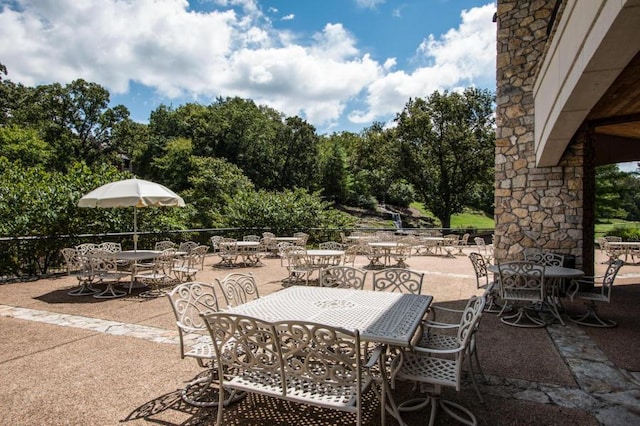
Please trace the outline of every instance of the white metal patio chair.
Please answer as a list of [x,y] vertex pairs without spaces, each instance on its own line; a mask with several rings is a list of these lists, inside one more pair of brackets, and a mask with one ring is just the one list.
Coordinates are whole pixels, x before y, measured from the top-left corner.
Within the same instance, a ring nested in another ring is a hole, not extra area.
[[[571,316],[571,321],[581,325],[593,327],[614,327],[618,324],[615,320],[604,319],[598,314],[597,307],[597,303],[610,303],[612,288],[616,277],[620,269],[625,263],[620,259],[617,259],[608,265],[606,272],[602,277],[586,277],[572,280],[568,293],[571,301],[578,300],[584,301],[587,309],[583,315]],[[600,285],[595,287],[592,291],[585,290],[581,290],[581,286],[593,286],[598,279],[602,279]]]
[[[368,361],[364,359],[359,333],[319,324],[292,321],[272,323],[255,318],[219,312],[204,316],[213,341],[218,369],[229,373],[220,375],[220,385],[224,389],[248,392],[250,396],[255,393],[294,402],[354,413],[357,425],[362,425],[363,395],[375,382],[368,368],[377,362],[381,351],[375,352],[376,357]],[[223,425],[225,400],[220,393],[216,424]],[[385,413],[384,397],[382,397],[381,416]]]
[[190,250],[189,254],[178,259],[174,264],[172,271],[180,282],[186,282],[195,280],[197,273],[204,269],[204,261],[209,248],[207,245],[199,245]]
[[64,248],[60,250],[64,259],[68,276],[74,276],[78,281],[78,286],[67,292],[68,295],[73,296],[79,296],[92,295],[97,293],[100,291],[91,287],[94,276],[89,259],[87,255],[82,255],[78,249],[74,248]]
[[[219,383],[215,360],[214,350],[208,330],[202,315],[220,311],[214,285],[200,282],[191,282],[178,285],[167,294],[175,317],[179,336],[179,346],[181,359],[190,358],[195,359],[200,367],[205,369],[202,375],[187,384],[181,392],[182,399],[189,404],[200,407],[216,406],[218,402]],[[229,403],[236,395],[230,393],[225,403]]]
[[401,351],[391,364],[391,384],[394,389],[397,380],[409,381],[418,384],[421,392],[428,396],[405,401],[399,404],[401,410],[418,410],[431,405],[429,426],[434,426],[438,410],[441,409],[460,422],[469,425],[477,425],[477,420],[471,411],[459,404],[443,398],[443,388],[448,387],[453,388],[459,392],[461,388],[462,370],[465,356],[469,354],[471,342],[481,316],[485,301],[483,297],[473,297],[469,301],[461,317],[456,334],[449,347],[445,349],[433,349],[428,347],[414,346],[410,349]]
[[149,290],[140,293],[140,297],[145,297],[150,298],[163,296],[166,293],[164,288],[173,285],[179,281],[175,276],[173,270],[176,260],[176,249],[164,249],[161,254],[156,257],[152,263],[136,264],[132,265],[132,272],[135,280],[138,280],[149,287]]
[[484,257],[479,253],[473,252],[468,255],[474,269],[477,289],[489,290],[487,294],[487,298],[485,306],[485,312],[493,313],[497,313],[501,311],[502,307],[498,304],[497,299],[499,298],[498,287],[494,280],[489,278],[489,273],[487,269],[487,262]]
[[119,269],[122,267],[115,254],[117,253],[98,249],[95,249],[88,254],[90,264],[94,279],[100,283],[106,283],[107,285],[104,291],[94,294],[93,297],[103,299],[120,297],[125,296],[127,292],[115,289],[113,285],[119,283],[123,279],[131,275],[131,271],[126,271]]
[[[479,301],[476,295],[469,299],[463,309],[458,309],[435,305],[430,306],[430,312],[432,318],[423,322],[423,328],[421,336],[416,345],[420,347],[435,350],[443,349],[448,350],[456,348],[459,344],[458,338],[455,333],[464,321],[462,314],[476,313],[468,310],[469,307],[486,311],[486,303],[491,287],[487,287],[481,297],[485,301]],[[471,340],[468,345],[466,357],[469,367],[471,380],[480,402],[485,402],[478,387],[475,376],[477,372],[485,382],[486,379],[479,360],[477,349],[476,333],[480,324],[480,318],[476,323],[475,329],[472,332]]]
[[[533,316],[530,312],[539,310],[539,307],[545,305],[546,301],[544,266],[530,262],[520,261],[516,261],[499,264],[499,285],[500,297],[504,301],[504,305],[499,314],[503,323],[514,326],[523,327],[545,327],[547,323],[537,315]],[[516,309],[515,313],[503,316],[508,306]]]

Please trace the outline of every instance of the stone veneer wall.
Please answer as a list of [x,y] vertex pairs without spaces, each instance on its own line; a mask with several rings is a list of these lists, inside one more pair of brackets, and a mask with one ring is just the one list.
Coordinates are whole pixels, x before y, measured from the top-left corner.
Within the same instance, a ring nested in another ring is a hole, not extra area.
[[547,39],[547,28],[555,2],[540,0],[498,0],[497,13],[497,66],[496,119],[497,125],[495,179],[495,229],[494,248],[497,261],[522,259],[524,248],[534,247],[576,256],[576,265],[589,264],[583,256],[583,247],[585,223],[584,212],[584,160],[587,154],[589,143],[588,131],[579,132],[564,153],[560,163],[553,167],[537,167],[534,142],[534,106],[533,89],[538,69],[546,51]]

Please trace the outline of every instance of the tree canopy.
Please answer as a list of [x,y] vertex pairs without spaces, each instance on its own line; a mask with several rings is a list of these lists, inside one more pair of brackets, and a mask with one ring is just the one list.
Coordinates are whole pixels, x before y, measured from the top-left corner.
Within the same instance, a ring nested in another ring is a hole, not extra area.
[[494,162],[495,133],[493,114],[493,96],[487,91],[473,88],[469,88],[460,93],[435,92],[426,99],[416,98],[408,101],[404,109],[396,118],[397,125],[396,134],[400,144],[399,156],[403,161],[402,174],[414,187],[421,200],[440,220],[444,228],[449,228],[451,215],[462,211],[472,198],[477,197],[478,189],[494,181],[488,170],[493,170]]

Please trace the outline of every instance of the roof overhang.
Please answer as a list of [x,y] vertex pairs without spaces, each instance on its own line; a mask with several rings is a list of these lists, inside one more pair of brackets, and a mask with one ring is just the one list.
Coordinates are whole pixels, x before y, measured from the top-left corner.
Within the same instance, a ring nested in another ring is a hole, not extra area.
[[[637,33],[640,26],[640,0],[621,0],[617,1],[595,0],[586,1],[568,0],[549,46],[534,86],[535,116],[535,145],[537,166],[542,167],[557,165],[572,137],[589,116],[596,105],[603,99],[614,83],[640,51],[640,38]],[[629,90],[638,91],[635,95],[640,95],[639,74],[631,75],[635,82]],[[629,115],[634,112],[632,107],[629,111],[616,111],[617,115]]]

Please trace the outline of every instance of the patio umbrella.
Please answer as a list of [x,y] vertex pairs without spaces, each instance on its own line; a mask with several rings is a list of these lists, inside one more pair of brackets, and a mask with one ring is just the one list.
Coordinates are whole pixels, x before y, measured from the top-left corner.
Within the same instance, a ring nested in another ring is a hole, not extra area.
[[137,250],[137,208],[153,206],[174,206],[183,207],[185,204],[183,199],[171,190],[162,185],[152,182],[140,179],[133,178],[109,183],[95,189],[82,197],[78,203],[78,207],[103,208],[134,207],[134,231],[133,235],[134,245],[134,249]]

